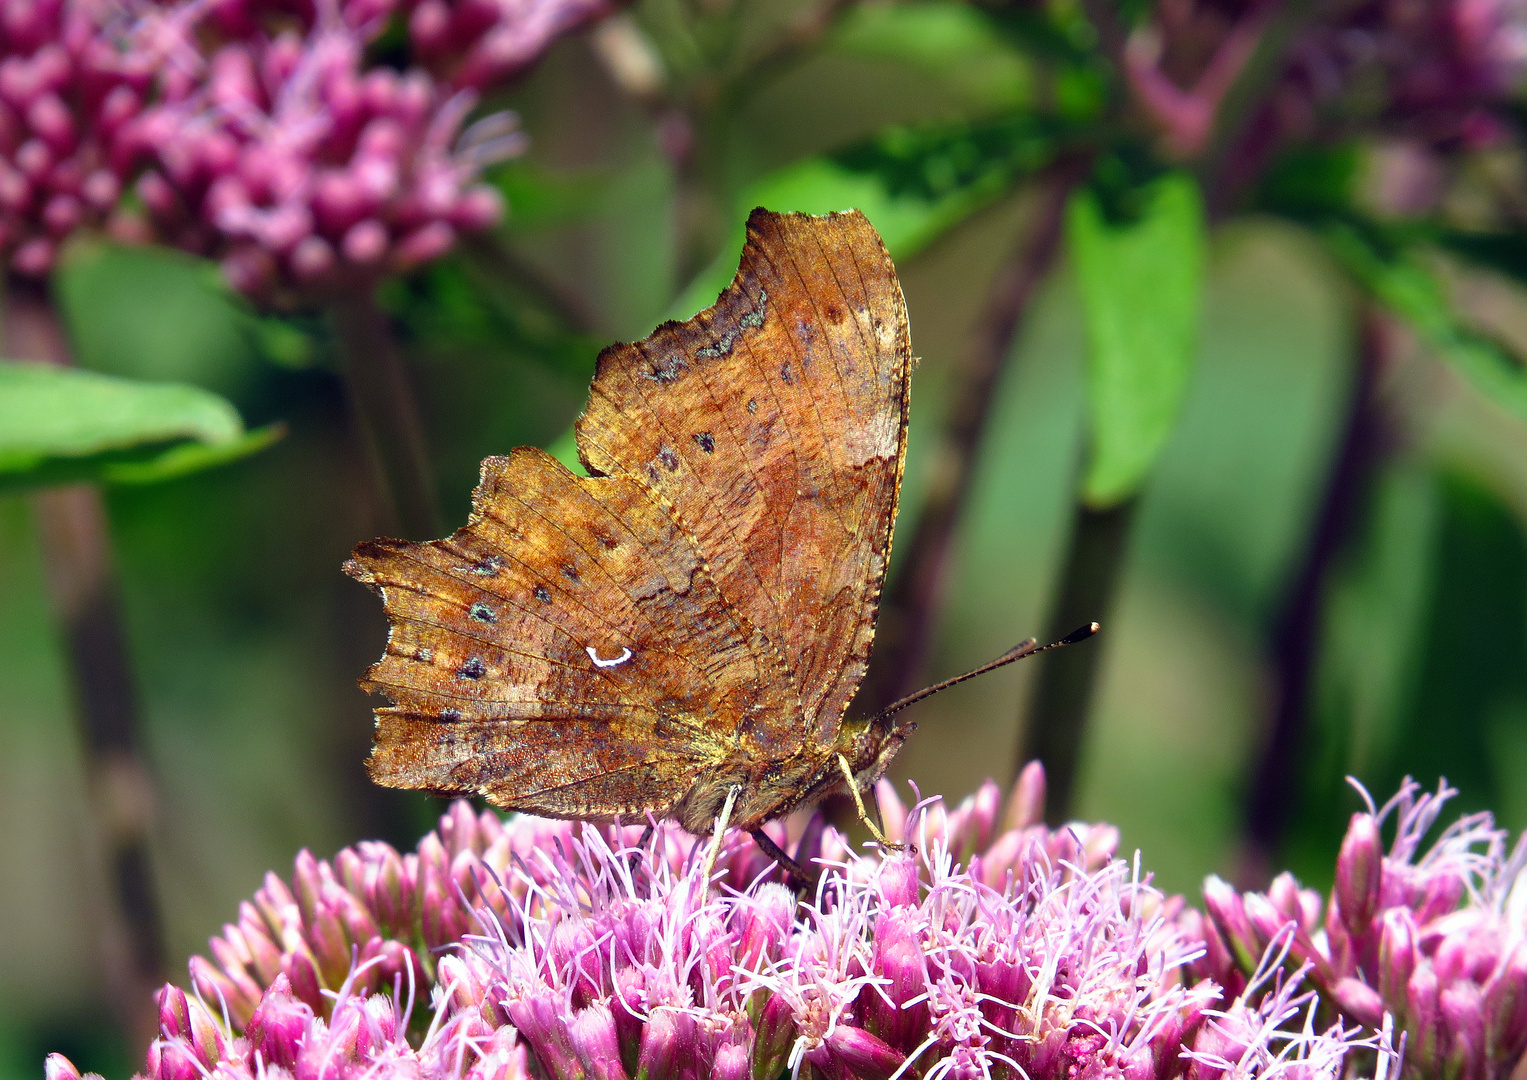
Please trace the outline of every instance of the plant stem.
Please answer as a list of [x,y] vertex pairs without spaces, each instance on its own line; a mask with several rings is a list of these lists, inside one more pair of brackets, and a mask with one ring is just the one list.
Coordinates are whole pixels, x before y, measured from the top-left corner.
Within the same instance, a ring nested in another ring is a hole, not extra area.
[[[105,940],[102,949],[105,989],[126,1031],[141,1050],[159,1032],[152,994],[164,980],[164,936],[148,851],[155,796],[142,744],[139,710],[122,616],[106,509],[100,491],[92,485],[76,484],[45,489],[33,497],[47,585],[64,640],[66,659],[85,758],[85,776],[111,889],[110,904],[124,942]],[[12,279],[6,290],[3,324],[4,356],[70,366],[73,358],[46,286]]]
[[881,604],[871,669],[859,698],[870,715],[917,689],[945,593],[950,550],[963,507],[967,499],[996,390],[1014,350],[1014,342],[1028,308],[1054,262],[1060,243],[1066,203],[1083,170],[1075,161],[1054,167],[1039,183],[1030,223],[992,280],[965,364],[960,368],[934,460],[939,462],[911,537],[902,568]]
[[[1015,768],[1037,759],[1043,763],[1047,780],[1046,817],[1054,825],[1072,819],[1074,789],[1089,711],[1093,699],[1102,652],[1097,643],[1088,642],[1048,653],[1039,659],[1038,682]],[[1043,640],[1057,640],[1088,621],[1099,621],[1108,633],[1109,616],[1119,588],[1131,525],[1139,499],[1138,495],[1107,509],[1095,509],[1078,503],[1060,591]]]
[[1264,883],[1288,826],[1297,792],[1297,755],[1308,730],[1311,686],[1330,576],[1360,517],[1388,439],[1388,427],[1377,389],[1389,356],[1393,331],[1386,316],[1374,303],[1366,302],[1359,318],[1356,370],[1341,436],[1303,552],[1287,583],[1271,632],[1274,685],[1260,740],[1261,753],[1245,809],[1243,846],[1237,876],[1250,885]]
[[401,538],[428,539],[442,535],[442,520],[434,478],[415,397],[386,313],[379,308],[370,290],[352,290],[337,299],[330,305],[342,372],[365,453],[370,463],[381,510],[386,519],[384,528],[396,530]]

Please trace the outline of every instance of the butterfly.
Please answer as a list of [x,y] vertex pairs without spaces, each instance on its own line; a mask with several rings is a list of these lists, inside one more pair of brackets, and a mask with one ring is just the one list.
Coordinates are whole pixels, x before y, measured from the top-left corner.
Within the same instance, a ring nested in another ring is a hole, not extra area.
[[[685,322],[667,322],[642,341],[602,351],[575,441],[588,476],[578,476],[541,449],[523,448],[484,461],[468,525],[447,539],[423,543],[386,539],[359,544],[345,570],[381,593],[391,628],[385,654],[361,683],[394,703],[378,710],[369,773],[381,785],[480,796],[503,808],[562,818],[605,819],[653,814],[705,836],[722,813],[778,856],[761,825],[838,789],[858,793],[880,777],[914,726],[898,719],[902,703],[874,717],[851,719],[847,710],[866,671],[905,461],[912,355],[905,302],[889,255],[870,222],[858,211],[813,216],[757,210],[750,215],[738,274],[713,306]],[[1037,651],[1029,640],[998,663]]]

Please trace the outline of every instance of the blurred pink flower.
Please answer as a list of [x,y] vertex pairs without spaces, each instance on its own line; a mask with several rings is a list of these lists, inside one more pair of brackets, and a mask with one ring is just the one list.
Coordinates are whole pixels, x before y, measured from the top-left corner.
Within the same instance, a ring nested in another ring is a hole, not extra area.
[[323,3],[320,16],[305,38],[289,30],[273,37],[258,34],[223,45],[206,58],[194,82],[179,94],[168,94],[133,119],[119,141],[130,159],[145,167],[135,185],[158,235],[179,246],[219,258],[232,285],[248,294],[264,295],[281,288],[311,293],[362,286],[387,272],[408,268],[446,253],[458,233],[479,230],[496,223],[502,210],[496,189],[475,183],[482,164],[521,148],[507,113],[486,122],[499,130],[490,152],[480,141],[457,142],[475,98],[467,92],[448,93],[422,70],[364,69],[365,34],[352,28],[337,10]]
[[[232,285],[258,297],[323,294],[367,285],[380,275],[431,260],[449,250],[458,234],[490,227],[503,213],[497,190],[476,181],[483,166],[523,150],[513,113],[495,113],[463,128],[479,92],[521,72],[559,35],[610,11],[607,0],[412,0],[8,0],[0,17],[0,253],[16,272],[39,277],[51,269],[61,242],[76,229],[107,224],[123,239],[158,239],[220,260]],[[408,19],[415,67],[406,72],[366,65],[365,49],[393,17]],[[129,186],[147,215],[112,214]]]

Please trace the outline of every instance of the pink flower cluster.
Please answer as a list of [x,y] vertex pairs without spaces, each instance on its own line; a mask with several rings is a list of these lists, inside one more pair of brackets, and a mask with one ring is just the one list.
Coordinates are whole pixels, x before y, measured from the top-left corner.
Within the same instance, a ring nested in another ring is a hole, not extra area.
[[80,225],[99,225],[115,206],[122,191],[123,163],[112,153],[115,134],[138,109],[166,58],[153,35],[146,35],[131,48],[118,48],[122,27],[115,25],[106,0],[8,0],[0,10],[0,254],[9,255],[13,268],[30,276],[45,273],[52,265],[60,241]]
[[[300,855],[290,886],[273,875],[191,970],[195,996],[167,986],[160,996],[162,1035],[149,1054],[145,1080],[529,1080],[767,1080],[809,1074],[829,1080],[1018,1080],[1220,1080],[1226,1078],[1337,1080],[1364,1068],[1384,1080],[1396,1056],[1386,1030],[1336,1017],[1276,948],[1233,992],[1200,973],[1211,965],[1200,916],[1152,888],[1136,866],[1112,857],[1118,833],[1108,825],[1047,829],[1038,822],[1044,776],[1031,766],[1006,805],[990,782],[953,812],[928,799],[908,812],[884,783],[878,793],[887,828],[914,841],[920,854],[854,855],[841,835],[813,818],[792,835],[771,825],[774,839],[823,869],[814,894],[799,899],[747,836],[731,832],[718,844],[712,879],[702,879],[709,844],[662,825],[647,844],[636,847],[637,831],[476,814],[458,803],[412,855],[365,843],[326,862]],[[57,1054],[48,1063],[48,1080],[79,1080],[74,1066]]]
[[[111,225],[117,236],[161,240],[220,260],[232,285],[255,296],[324,295],[436,257],[449,249],[458,234],[491,226],[503,212],[496,189],[475,182],[482,165],[518,152],[523,144],[511,114],[494,114],[461,131],[480,91],[528,67],[556,35],[607,12],[607,0],[378,0],[141,0],[126,6],[103,0],[8,0],[0,13],[0,249],[16,272],[36,276],[50,270],[61,242],[78,227],[100,225],[114,213],[124,188],[132,188],[147,217],[117,213]],[[392,18],[407,19],[415,66],[406,72],[367,64],[366,48]]]
[[1403,0],[1366,0],[1340,6],[1338,19],[1320,21],[1295,44],[1280,100],[1286,124],[1297,129],[1333,121],[1338,127],[1377,122],[1389,133],[1433,144],[1454,142],[1479,143],[1498,138],[1502,130],[1495,111],[1518,89],[1527,67],[1527,6],[1519,0],[1432,0],[1420,4]]
[[[1328,902],[1283,873],[1266,893],[1240,894],[1215,877],[1205,884],[1210,952],[1226,971],[1237,965],[1245,971],[1270,949],[1283,949],[1290,963],[1308,968],[1308,978],[1333,1008],[1357,1024],[1376,1028],[1388,1014],[1405,1034],[1408,1074],[1457,1080],[1494,1080],[1527,1075],[1527,836],[1507,855],[1507,835],[1484,813],[1467,816],[1450,825],[1424,854],[1420,845],[1453,792],[1444,786],[1429,796],[1409,781],[1385,806],[1354,815],[1337,861],[1335,887]],[[1380,845],[1381,828],[1393,816],[1395,834],[1387,856]]]

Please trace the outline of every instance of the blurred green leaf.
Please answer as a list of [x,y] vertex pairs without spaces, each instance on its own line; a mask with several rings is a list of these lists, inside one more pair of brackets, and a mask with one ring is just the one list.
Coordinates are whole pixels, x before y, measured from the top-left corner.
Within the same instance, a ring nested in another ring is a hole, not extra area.
[[1444,286],[1426,265],[1418,248],[1398,241],[1351,217],[1329,221],[1322,231],[1326,243],[1347,271],[1385,307],[1410,324],[1423,340],[1483,394],[1518,417],[1527,420],[1527,368],[1500,343],[1463,323],[1454,311]]
[[[1017,177],[1041,168],[1054,154],[1059,137],[1026,117],[995,122],[989,137],[970,123],[925,130],[893,132],[835,155],[807,158],[770,174],[744,191],[737,204],[734,235],[707,269],[698,274],[670,308],[669,318],[685,319],[713,303],[735,274],[747,213],[753,208],[821,214],[857,207],[872,221],[894,261],[908,259],[945,231],[999,196]],[[942,155],[947,167],[931,164]]]
[[832,49],[839,54],[877,60],[887,60],[917,68],[960,87],[969,99],[995,108],[1029,103],[1033,95],[1033,70],[1026,56],[987,18],[970,4],[936,0],[917,4],[869,4],[852,7],[833,33]]
[[1096,193],[1089,188],[1075,195],[1068,209],[1068,238],[1082,294],[1089,349],[1089,413],[1091,424],[1091,450],[1081,493],[1088,505],[1101,508],[1120,503],[1139,489],[1173,430],[1189,382],[1200,315],[1206,239],[1202,203],[1195,181],[1183,174],[1170,174],[1151,182],[1142,194],[1140,218],[1126,222],[1110,222]]
[[142,383],[83,370],[31,363],[0,362],[0,486],[9,488],[86,480],[110,483],[142,484],[172,478],[230,461],[266,447],[283,433],[279,424],[247,433],[235,409],[224,398],[203,389],[180,384]]

